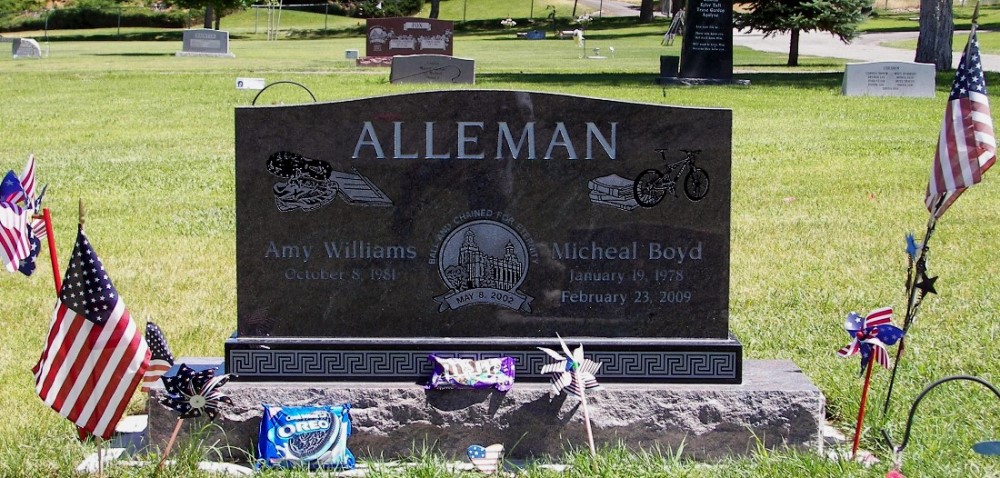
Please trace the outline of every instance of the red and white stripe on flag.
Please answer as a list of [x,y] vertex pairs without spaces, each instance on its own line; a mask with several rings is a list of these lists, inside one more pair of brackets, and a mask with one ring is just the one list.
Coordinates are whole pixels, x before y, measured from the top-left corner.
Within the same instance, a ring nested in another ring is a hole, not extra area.
[[18,268],[19,262],[30,254],[31,248],[29,236],[27,232],[28,224],[31,215],[30,211],[13,204],[5,202],[0,202],[0,261],[7,272],[15,272]]
[[947,104],[926,194],[925,202],[928,210],[938,219],[964,190],[981,181],[983,175],[996,161],[996,142],[977,39],[974,32],[970,37],[966,52],[961,59]]
[[46,404],[87,432],[105,439],[111,436],[148,365],[150,352],[142,333],[135,324],[81,230],[67,271],[40,359],[33,369],[37,393]]

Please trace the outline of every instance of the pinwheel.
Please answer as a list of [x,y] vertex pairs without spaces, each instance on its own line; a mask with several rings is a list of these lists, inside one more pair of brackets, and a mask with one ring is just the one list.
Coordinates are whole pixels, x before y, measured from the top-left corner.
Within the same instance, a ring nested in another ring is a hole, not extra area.
[[869,363],[872,358],[884,368],[889,369],[890,365],[889,356],[885,346],[893,345],[904,336],[903,330],[891,324],[893,311],[890,306],[873,310],[863,318],[854,311],[849,314],[845,322],[845,329],[852,338],[850,343],[838,350],[838,356],[847,357],[860,353],[861,357],[861,369],[860,374],[864,374]]
[[886,346],[894,344],[902,338],[904,334],[903,330],[891,324],[893,311],[891,307],[884,307],[870,311],[864,318],[855,312],[849,313],[844,325],[847,332],[853,339],[850,343],[838,350],[837,354],[845,358],[861,353],[861,372],[865,377],[851,454],[852,459],[856,456],[864,417],[873,363],[877,362],[886,369],[890,368],[890,363]]
[[224,403],[232,405],[231,399],[219,390],[230,378],[229,374],[215,376],[215,368],[205,370],[198,372],[189,367],[185,364],[181,364],[176,375],[162,378],[168,396],[160,400],[162,404],[181,413],[180,419],[199,417],[204,413],[210,420],[214,420],[218,415],[219,406]]
[[174,376],[162,376],[163,383],[167,396],[161,399],[160,403],[180,413],[177,423],[168,442],[158,467],[162,466],[170,452],[179,432],[184,419],[200,417],[204,415],[213,420],[218,416],[220,405],[225,404],[232,405],[232,400],[219,389],[231,379],[229,374],[215,376],[215,368],[197,371],[182,363]]
[[583,410],[588,442],[592,455],[596,457],[596,452],[585,391],[590,390],[600,390],[601,386],[597,382],[595,375],[600,368],[602,364],[585,358],[582,343],[578,348],[571,352],[561,337],[557,336],[565,356],[545,347],[537,347],[557,362],[542,366],[542,373],[550,374],[552,387],[549,393],[550,398],[556,397],[564,388],[570,394],[580,398]]
[[550,374],[552,387],[549,393],[550,398],[559,395],[564,388],[572,396],[583,397],[583,390],[600,390],[601,386],[597,382],[595,375],[600,368],[602,364],[584,358],[582,345],[571,353],[563,340],[559,336],[560,344],[565,355],[561,355],[554,350],[542,347],[537,348],[557,361],[544,366],[540,372]]

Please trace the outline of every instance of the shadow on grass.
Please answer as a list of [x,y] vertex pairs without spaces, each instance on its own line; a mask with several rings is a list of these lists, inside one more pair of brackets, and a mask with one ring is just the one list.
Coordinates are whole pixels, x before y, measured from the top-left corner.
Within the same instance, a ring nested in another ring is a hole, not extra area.
[[173,53],[92,53],[88,56],[109,57],[172,57],[176,55]]
[[[644,85],[659,87],[656,83],[657,73],[529,73],[503,72],[505,73],[477,73],[477,82],[513,83],[521,83],[543,85],[578,84],[601,86]],[[776,72],[774,73],[739,73],[734,75],[734,79],[743,79],[750,80],[750,87],[757,85],[762,86],[810,89],[840,89],[844,73],[836,72],[814,73],[792,73]],[[665,88],[689,88],[682,85],[669,85]]]

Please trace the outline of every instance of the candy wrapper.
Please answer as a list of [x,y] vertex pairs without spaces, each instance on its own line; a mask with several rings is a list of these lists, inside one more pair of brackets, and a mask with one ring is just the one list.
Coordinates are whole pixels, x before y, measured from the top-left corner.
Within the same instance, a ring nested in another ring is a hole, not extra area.
[[306,466],[312,469],[353,469],[355,465],[355,457],[347,447],[347,440],[351,433],[350,406],[298,406],[292,407],[269,405],[264,404],[258,440],[258,463],[263,466],[290,467]]
[[515,359],[511,357],[504,357],[478,360],[457,358],[442,358],[432,354],[428,357],[434,365],[434,371],[426,388],[431,389],[452,389],[465,388],[478,389],[494,387],[501,392],[505,392],[512,388],[515,377]]

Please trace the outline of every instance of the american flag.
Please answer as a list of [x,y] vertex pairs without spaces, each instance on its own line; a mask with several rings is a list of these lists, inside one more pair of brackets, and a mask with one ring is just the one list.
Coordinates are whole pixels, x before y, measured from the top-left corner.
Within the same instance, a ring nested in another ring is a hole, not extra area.
[[23,189],[23,194],[22,198],[26,204],[28,208],[34,209],[34,200],[36,187],[35,170],[35,159],[33,154],[29,154],[25,168],[20,177],[20,182]]
[[487,474],[493,474],[497,472],[501,464],[504,447],[502,444],[496,444],[486,447],[475,445],[468,447],[467,454],[470,460],[476,469]]
[[46,404],[87,432],[105,439],[109,438],[148,366],[150,351],[140,329],[136,326],[80,225],[72,257],[66,272],[40,359],[33,369],[37,393]]
[[32,212],[12,203],[0,201],[0,261],[8,272],[13,272],[18,269],[20,261],[28,257],[31,252],[31,242],[28,230],[28,223]]
[[154,322],[147,322],[145,335],[146,341],[150,348],[151,354],[149,365],[143,377],[141,391],[148,394],[150,387],[159,380],[162,375],[171,368],[174,363],[174,358],[170,351],[161,329]]
[[981,181],[983,175],[996,160],[996,143],[976,34],[973,30],[955,76],[945,113],[929,181],[925,201],[927,208],[934,218],[939,218],[964,190]]

